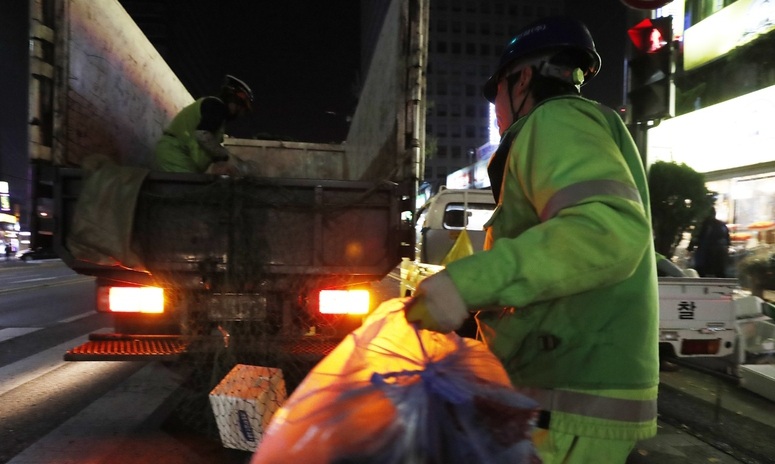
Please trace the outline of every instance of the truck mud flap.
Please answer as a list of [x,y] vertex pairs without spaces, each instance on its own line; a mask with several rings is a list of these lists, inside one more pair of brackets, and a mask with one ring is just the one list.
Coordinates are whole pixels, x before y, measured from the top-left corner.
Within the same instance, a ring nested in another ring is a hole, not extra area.
[[87,342],[77,347],[68,350],[64,356],[64,361],[174,361],[187,351],[188,345],[180,336],[172,335],[134,335],[103,333],[91,333]]

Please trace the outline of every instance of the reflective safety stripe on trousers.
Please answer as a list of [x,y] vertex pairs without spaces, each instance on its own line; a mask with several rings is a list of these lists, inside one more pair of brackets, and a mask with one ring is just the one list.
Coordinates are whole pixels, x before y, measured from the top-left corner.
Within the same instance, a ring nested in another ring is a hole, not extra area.
[[545,206],[540,215],[540,220],[543,222],[553,217],[562,209],[568,206],[576,204],[586,198],[597,195],[608,195],[617,196],[643,204],[640,195],[636,188],[618,181],[610,180],[594,180],[577,183],[570,185],[556,192],[550,199]]
[[657,403],[656,399],[641,400],[606,397],[588,393],[563,390],[550,390],[530,388],[519,388],[520,392],[537,401],[542,409],[546,410],[580,415],[602,419],[631,422],[643,422],[655,419],[657,415]]

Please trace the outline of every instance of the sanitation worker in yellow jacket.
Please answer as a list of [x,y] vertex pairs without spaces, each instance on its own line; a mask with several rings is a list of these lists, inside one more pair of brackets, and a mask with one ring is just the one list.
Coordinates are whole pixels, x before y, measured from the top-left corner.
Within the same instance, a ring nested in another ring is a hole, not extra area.
[[155,149],[155,157],[154,168],[161,171],[176,172],[203,173],[212,167],[211,171],[216,174],[236,174],[236,168],[228,162],[232,156],[222,144],[226,122],[252,111],[253,94],[250,88],[241,80],[228,74],[224,79],[219,95],[203,97],[182,109],[172,120],[165,129]]
[[446,332],[457,329],[471,311],[476,311],[482,339],[504,364],[515,387],[539,401],[541,411],[533,439],[544,463],[624,463],[637,441],[656,435],[656,404],[658,381],[658,293],[647,184],[640,155],[617,112],[580,96],[580,87],[598,73],[601,63],[592,38],[584,24],[567,17],[544,18],[520,31],[506,46],[496,71],[484,86],[484,96],[494,104],[502,142],[487,167],[498,205],[487,227],[486,250],[449,263],[445,270],[423,280],[406,306],[406,318],[425,329]]

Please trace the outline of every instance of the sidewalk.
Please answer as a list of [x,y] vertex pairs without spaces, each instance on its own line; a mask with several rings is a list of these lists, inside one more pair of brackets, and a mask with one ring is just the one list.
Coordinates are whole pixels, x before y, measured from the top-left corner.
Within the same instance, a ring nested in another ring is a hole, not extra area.
[[770,401],[724,379],[682,366],[677,372],[661,372],[658,432],[656,437],[639,443],[628,459],[627,464],[729,463],[766,464],[775,463],[775,403]]
[[678,428],[660,420],[658,424],[658,435],[651,439],[639,442],[634,451],[630,455],[626,463],[631,464],[686,464],[705,463],[728,464],[738,464],[743,462],[719,450],[695,437],[685,429]]

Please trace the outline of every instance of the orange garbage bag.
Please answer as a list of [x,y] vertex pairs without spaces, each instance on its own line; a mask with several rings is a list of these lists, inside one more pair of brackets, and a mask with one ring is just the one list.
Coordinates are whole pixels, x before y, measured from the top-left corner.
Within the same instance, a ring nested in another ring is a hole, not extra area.
[[443,334],[416,329],[406,322],[403,307],[407,299],[397,298],[384,303],[312,370],[273,417],[251,460],[251,464],[283,463],[296,462],[308,464],[351,463],[391,464],[406,463],[506,463],[537,462],[529,437],[533,424],[536,404],[513,389],[502,365],[481,342],[452,334]]

